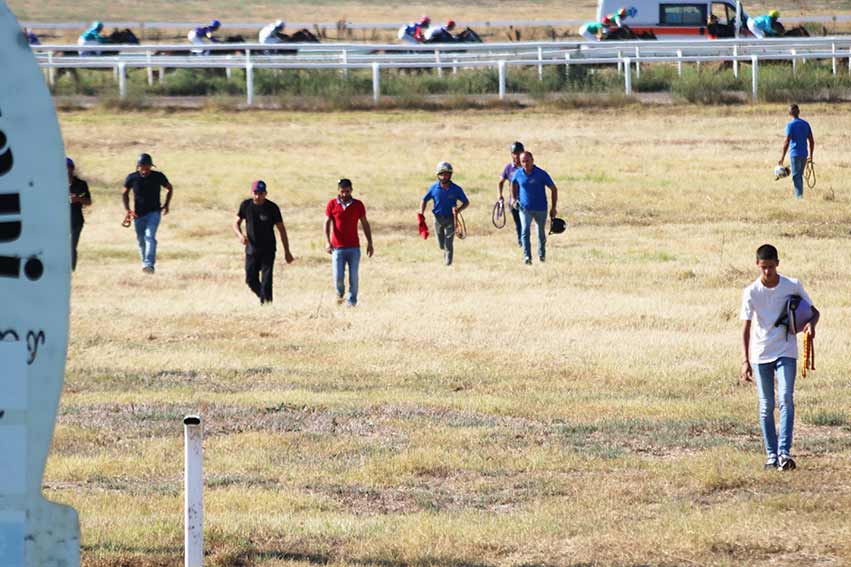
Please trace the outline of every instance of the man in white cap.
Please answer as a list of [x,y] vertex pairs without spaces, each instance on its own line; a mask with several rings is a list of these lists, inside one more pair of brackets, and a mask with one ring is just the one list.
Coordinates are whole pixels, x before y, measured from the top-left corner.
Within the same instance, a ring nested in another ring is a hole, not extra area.
[[266,44],[277,44],[284,43],[284,39],[281,35],[285,27],[285,22],[279,19],[262,28],[259,33],[259,43]]

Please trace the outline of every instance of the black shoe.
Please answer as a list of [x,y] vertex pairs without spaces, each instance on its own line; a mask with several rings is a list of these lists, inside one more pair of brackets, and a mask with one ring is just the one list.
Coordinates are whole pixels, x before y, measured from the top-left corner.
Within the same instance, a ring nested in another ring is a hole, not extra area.
[[779,470],[787,471],[796,469],[796,464],[794,460],[790,456],[786,455],[781,455],[778,460],[777,465]]
[[778,461],[776,457],[775,456],[772,456],[768,457],[764,465],[764,469],[767,470],[773,470],[778,468]]
[[539,259],[541,263],[544,263],[545,261],[545,256],[539,256]]
[[524,263],[527,265],[532,265],[532,261],[530,257],[529,259],[528,257],[524,259]]

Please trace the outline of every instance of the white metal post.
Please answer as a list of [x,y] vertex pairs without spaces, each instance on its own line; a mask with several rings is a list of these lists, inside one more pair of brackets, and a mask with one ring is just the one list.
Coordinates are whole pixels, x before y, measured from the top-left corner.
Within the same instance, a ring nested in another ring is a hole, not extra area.
[[153,86],[153,69],[151,63],[152,54],[150,50],[146,50],[146,56],[147,68],[146,67],[147,74],[147,82],[149,86]]
[[537,49],[537,58],[539,62],[538,69],[538,77],[539,81],[543,81],[543,64],[542,66],[543,56],[542,47],[539,46]]
[[851,75],[851,47],[849,47],[848,69],[848,74]]
[[792,49],[791,48],[790,53],[792,57],[792,68],[793,76],[796,76],[797,72],[797,64],[796,49]]
[[456,58],[452,60],[454,64],[452,69],[452,73],[453,75],[457,75],[458,71],[458,59]]
[[623,65],[623,61],[622,57],[623,57],[622,53],[619,49],[618,53],[618,57],[617,62],[618,75],[622,73]]
[[[348,64],[348,56],[347,51],[348,50],[344,49],[341,52],[341,62],[344,66]],[[348,68],[344,67],[341,72],[342,76],[344,77],[348,77]]]
[[641,72],[639,59],[640,57],[640,53],[639,48],[637,45],[635,48],[635,62],[636,78],[640,80],[640,72]]
[[733,49],[733,54],[734,58],[733,63],[733,68],[734,76],[737,80],[739,77],[739,62],[737,58],[738,56],[738,46],[734,44]]
[[756,102],[758,98],[758,56],[754,54],[755,55],[751,55],[752,67],[752,97],[754,102]]
[[440,50],[436,50],[434,51],[435,57],[435,61],[438,66],[437,67],[437,73],[438,77],[442,77],[443,75],[443,70],[440,66],[441,62],[440,54]]
[[248,106],[252,106],[254,101],[254,86],[253,63],[248,62],[245,67],[246,81],[246,102]]
[[[55,70],[52,66],[48,68],[48,83],[51,87],[54,86],[55,78]],[[52,65],[53,61],[53,51],[48,51],[47,56],[48,63]],[[835,63],[834,66],[835,68]]]
[[500,100],[504,99],[506,91],[506,61],[501,59],[498,63],[498,95]]
[[[229,66],[225,68],[226,79],[229,81],[232,79],[232,70]],[[227,56],[228,61],[230,58],[230,56]]]
[[837,67],[836,48],[836,44],[832,42],[831,46],[832,56],[832,73],[835,77],[837,74]]
[[165,67],[160,67],[159,69],[159,73],[158,80],[160,84],[164,84],[165,80]]
[[126,73],[126,64],[123,62],[119,62],[117,66],[118,77],[119,85],[119,92],[121,98],[126,98],[127,94]]
[[184,425],[185,441],[185,558],[184,567],[203,567],[203,477],[202,454],[203,431],[200,416],[186,416],[183,421]]
[[742,6],[741,1],[737,0],[736,5],[736,19],[734,29],[734,36],[737,40],[740,36],[740,30],[743,24],[742,19]]
[[623,67],[625,75],[625,94],[629,97],[632,93],[632,89],[631,66],[631,61],[629,57],[623,58]]
[[677,49],[677,56],[678,60],[677,62],[678,76],[682,78],[683,66],[682,59],[683,53],[681,49]]
[[377,104],[379,100],[380,94],[380,64],[377,62],[372,62],[372,73],[373,95],[373,101]]
[[566,52],[564,56],[565,60],[565,75],[569,77],[570,70],[570,66],[571,54]]

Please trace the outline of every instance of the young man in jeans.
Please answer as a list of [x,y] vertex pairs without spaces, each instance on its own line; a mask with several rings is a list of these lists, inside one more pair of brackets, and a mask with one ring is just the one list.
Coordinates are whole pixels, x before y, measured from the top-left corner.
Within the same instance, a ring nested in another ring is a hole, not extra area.
[[[286,230],[278,205],[266,198],[267,188],[264,180],[253,181],[251,188],[252,198],[244,200],[241,204],[232,228],[237,237],[245,248],[245,261],[246,283],[259,299],[261,304],[271,304],[273,300],[273,271],[276,252],[276,242],[274,228],[278,229],[284,249],[286,263],[291,263],[294,259],[291,254]],[[242,233],[241,224],[246,221],[246,234]]]
[[[133,219],[144,272],[150,274],[154,273],[155,269],[157,245],[156,234],[162,215],[168,214],[173,188],[165,175],[161,172],[151,170],[154,166],[151,156],[146,153],[142,153],[137,160],[136,171],[128,175],[125,181],[122,197],[125,209]],[[134,206],[131,212],[129,201],[129,193],[132,189],[134,197]],[[161,205],[161,188],[166,188],[166,196],[165,203]]]
[[[450,162],[439,162],[436,168],[436,173],[438,181],[432,184],[422,199],[419,212],[419,219],[424,215],[428,201],[433,201],[433,212],[435,219],[435,230],[440,249],[444,251],[444,259],[446,267],[453,263],[454,254],[455,216],[469,206],[469,201],[462,188],[452,182],[453,168]],[[460,200],[461,205],[457,206]]]
[[[808,159],[812,159],[814,151],[814,138],[809,123],[799,118],[799,108],[796,103],[789,106],[789,115],[793,119],[786,125],[786,134],[781,157],[778,164],[782,166],[787,150],[789,151],[791,172],[794,188],[795,197],[799,199],[803,198],[803,174]],[[809,153],[807,148],[809,142]]]
[[373,246],[371,230],[363,203],[352,197],[352,182],[344,177],[338,181],[338,195],[327,203],[325,224],[326,250],[332,257],[333,274],[335,282],[337,301],[342,304],[345,293],[345,268],[348,264],[349,274],[349,294],[346,300],[349,306],[355,307],[358,301],[359,265],[361,253],[358,232],[358,221],[362,226],[367,242],[367,255],[372,258]]
[[[795,462],[791,457],[794,417],[794,390],[798,352],[796,335],[787,331],[787,327],[775,324],[785,310],[787,301],[791,295],[797,295],[812,304],[811,300],[798,280],[785,277],[778,273],[779,258],[777,250],[773,245],[766,244],[757,248],[756,263],[761,276],[743,290],[740,319],[744,321],[742,336],[743,356],[741,379],[746,382],[753,382],[753,366],[757,371],[757,383],[759,398],[759,415],[767,457],[765,469],[791,470],[795,468]],[[775,391],[775,374],[777,379],[780,415],[780,429],[779,442],[774,419]],[[814,337],[816,325],[819,319],[819,311],[813,307],[813,318],[803,329],[804,333]]]
[[504,203],[503,186],[507,181],[509,185],[509,207],[515,226],[518,246],[522,247],[522,229],[520,213],[517,205],[514,201],[511,189],[511,181],[516,171],[522,168],[520,161],[520,156],[525,150],[524,146],[520,141],[516,141],[510,145],[510,153],[512,161],[507,164],[503,169],[498,184],[498,200]]

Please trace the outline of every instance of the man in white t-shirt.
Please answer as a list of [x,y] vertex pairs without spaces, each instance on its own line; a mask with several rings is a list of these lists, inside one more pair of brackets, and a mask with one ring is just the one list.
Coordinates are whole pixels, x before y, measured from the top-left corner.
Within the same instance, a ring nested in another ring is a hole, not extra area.
[[[780,316],[785,312],[787,300],[793,295],[798,295],[812,305],[811,300],[798,280],[782,276],[776,271],[780,261],[777,250],[773,245],[766,244],[757,248],[756,263],[760,271],[760,277],[743,290],[740,319],[744,321],[742,340],[744,360],[742,364],[741,379],[747,382],[753,382],[753,366],[756,366],[759,401],[759,414],[767,457],[765,469],[793,470],[796,465],[790,455],[791,451],[794,419],[794,390],[798,352],[796,335],[777,323]],[[777,378],[780,418],[780,430],[779,441],[774,419],[775,391],[775,374]],[[816,325],[819,319],[819,311],[813,306],[813,317],[802,331],[814,338]]]

